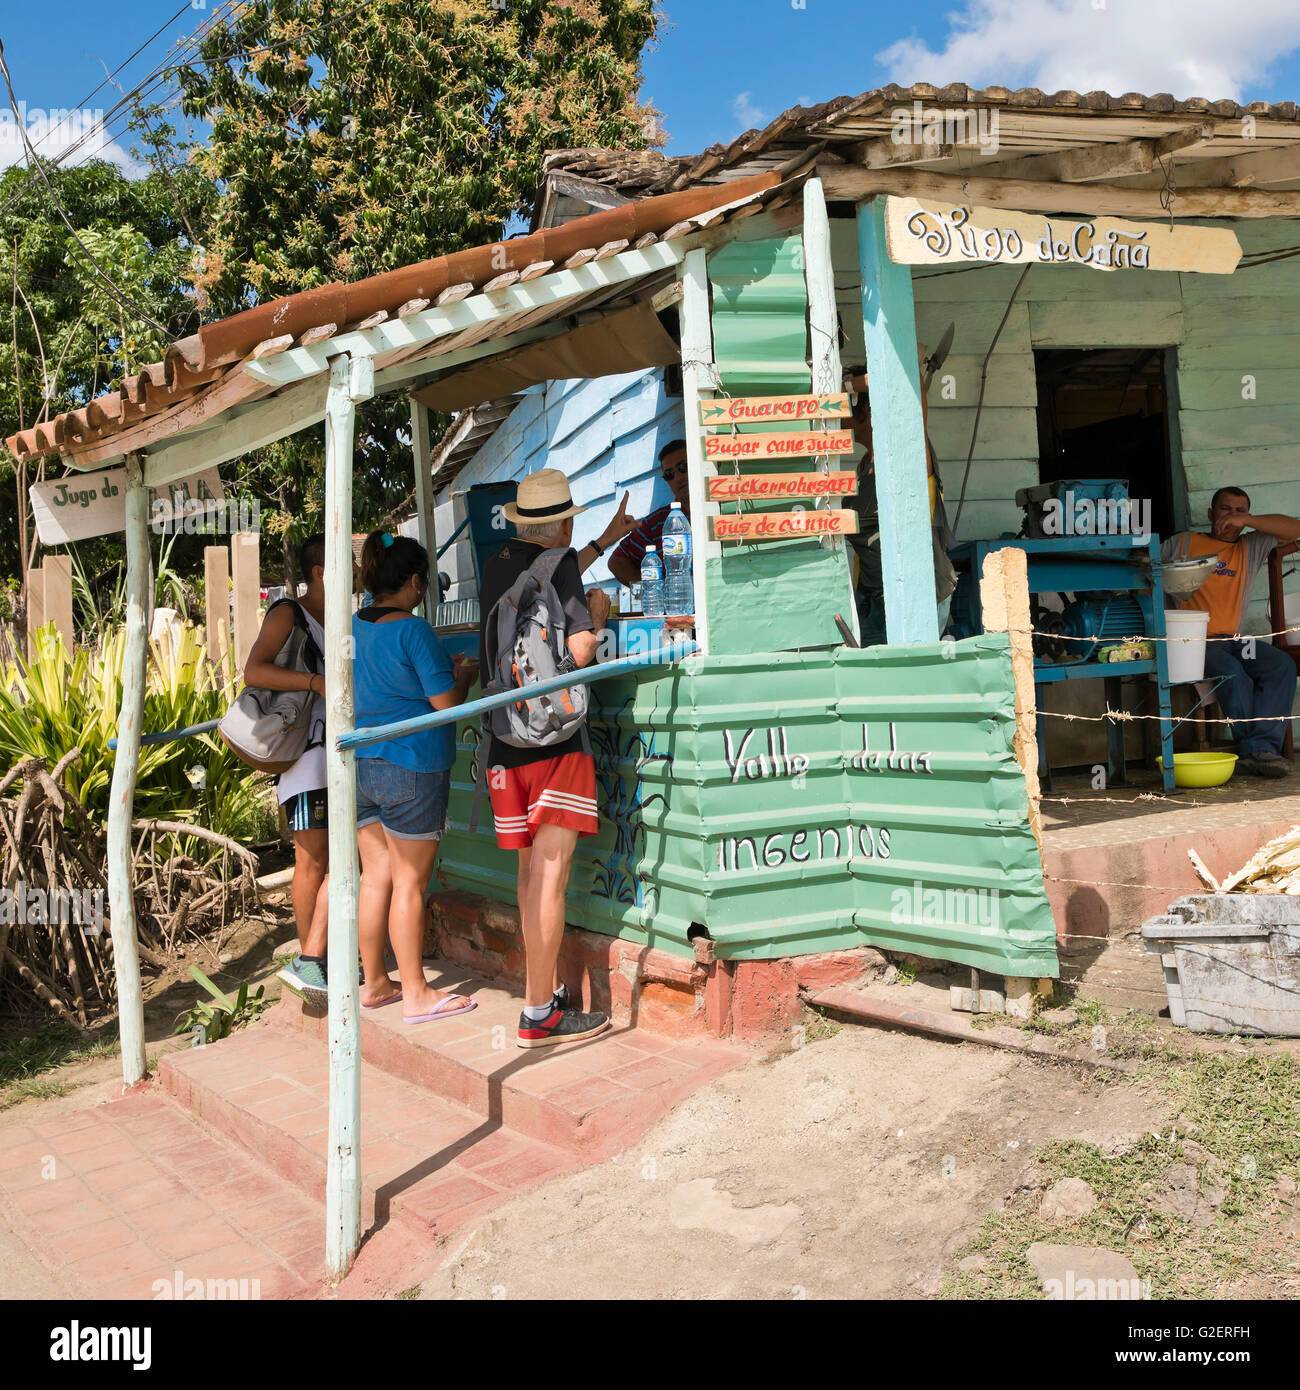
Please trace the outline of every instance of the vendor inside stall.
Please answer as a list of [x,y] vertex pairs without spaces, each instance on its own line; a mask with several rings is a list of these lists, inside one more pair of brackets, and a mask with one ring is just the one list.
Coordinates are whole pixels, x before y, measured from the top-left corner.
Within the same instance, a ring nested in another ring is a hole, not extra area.
[[[663,527],[671,509],[671,502],[652,512],[627,535],[609,557],[608,567],[612,575],[628,587],[640,583],[642,562],[648,546],[654,545],[661,554]],[[668,485],[674,502],[679,502],[689,521],[690,509],[686,441],[676,438],[664,446],[659,452],[659,467],[662,478]]]
[[1293,659],[1270,643],[1242,636],[1253,581],[1278,543],[1300,539],[1300,519],[1282,513],[1252,515],[1248,493],[1237,486],[1223,486],[1214,493],[1208,513],[1210,528],[1208,534],[1186,531],[1168,537],[1161,545],[1161,557],[1165,562],[1217,555],[1220,561],[1196,593],[1180,601],[1178,607],[1209,612],[1205,677],[1221,678],[1216,696],[1228,720],[1257,721],[1234,726],[1242,771],[1276,779],[1290,774],[1290,764],[1281,751],[1296,692],[1297,672]]

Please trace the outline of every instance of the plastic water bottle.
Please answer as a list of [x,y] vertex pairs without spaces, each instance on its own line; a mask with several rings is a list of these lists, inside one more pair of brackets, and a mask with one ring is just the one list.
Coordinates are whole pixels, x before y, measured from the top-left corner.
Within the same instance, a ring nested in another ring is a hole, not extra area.
[[665,609],[669,616],[694,615],[692,565],[692,535],[690,523],[679,502],[673,502],[663,526],[662,545],[665,577],[664,582]]
[[647,545],[641,568],[642,613],[646,616],[661,616],[665,613],[664,600],[664,585],[663,568],[655,546]]

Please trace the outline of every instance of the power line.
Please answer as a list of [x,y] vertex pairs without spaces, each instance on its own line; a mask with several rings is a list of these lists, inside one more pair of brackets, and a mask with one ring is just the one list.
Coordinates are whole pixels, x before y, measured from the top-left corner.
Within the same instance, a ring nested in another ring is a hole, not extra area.
[[[92,98],[142,52],[148,47],[172,24],[191,8],[190,4],[186,3],[102,81],[78,103],[74,110],[84,110]],[[41,138],[34,143],[34,150],[51,138],[66,123],[66,119],[55,126],[50,127]]]
[[131,300],[104,271],[81,239],[56,195],[40,160],[35,154],[27,134],[4,56],[3,46],[0,42],[0,75],[3,79],[26,152],[29,166],[39,174],[44,184],[50,202],[96,273],[114,299],[124,308],[172,342],[176,337]]

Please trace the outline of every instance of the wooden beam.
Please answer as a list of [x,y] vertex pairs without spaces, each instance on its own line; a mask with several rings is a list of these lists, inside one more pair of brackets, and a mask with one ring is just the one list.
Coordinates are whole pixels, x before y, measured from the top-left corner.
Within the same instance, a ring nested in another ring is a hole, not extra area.
[[127,461],[125,537],[127,560],[122,692],[110,795],[107,835],[108,886],[124,1089],[136,1086],[145,1078],[147,1066],[134,894],[131,831],[142,734],[148,650],[148,628],[151,576],[147,517],[148,498],[139,457],[133,454]]
[[692,531],[692,561],[695,614],[695,639],[702,655],[709,651],[707,576],[707,560],[721,553],[721,546],[711,537],[706,518],[718,509],[706,500],[705,473],[713,470],[705,458],[699,420],[699,400],[711,397],[718,381],[714,361],[706,251],[697,248],[685,256],[682,278],[683,296],[678,309],[679,316],[689,491]]
[[907,165],[952,157],[957,147],[952,143],[938,144],[927,144],[920,142],[898,143],[888,136],[850,144],[844,152],[848,160],[870,169],[880,169]]
[[[958,205],[977,205],[1048,213],[1063,212],[1156,218],[1169,216],[1160,201],[1160,190],[1139,190],[1104,184],[1072,184],[986,177],[949,176],[914,170],[872,171],[859,166],[824,164],[818,167],[828,198],[860,202],[881,192],[949,200]],[[1173,202],[1173,216],[1184,218],[1252,217],[1300,217],[1300,191],[1228,190],[1178,189]]]
[[[805,181],[803,192],[804,221],[803,230],[804,263],[811,347],[811,390],[814,395],[829,395],[843,391],[843,378],[839,347],[839,322],[836,302],[830,231],[825,198],[820,180],[814,177]],[[820,540],[822,547],[839,552],[843,579],[843,590],[838,609],[857,637],[859,632],[846,543],[840,535],[831,535]],[[839,505],[837,499],[822,497],[814,504],[818,510],[835,510]],[[813,433],[838,429],[838,420],[812,424]],[[821,460],[818,471],[824,474],[831,472],[832,462],[828,455]]]
[[1180,188],[1197,187],[1248,188],[1300,180],[1300,141],[1291,141],[1286,146],[1195,161],[1177,170],[1177,181]]
[[1214,139],[1214,126],[1208,123],[1182,128],[1157,139],[1139,139],[1121,142],[1074,147],[1016,159],[983,167],[985,175],[993,178],[1037,179],[1070,183],[1146,174],[1159,167],[1159,160]]
[[326,416],[325,613],[327,794],[331,811],[329,828],[328,953],[335,966],[328,978],[329,1109],[328,1114],[326,1199],[326,1261],[328,1277],[337,1282],[350,1270],[360,1243],[361,1210],[359,989],[357,976],[359,880],[356,835],[355,753],[339,749],[338,737],[354,729],[354,694],[351,649],[352,587],[352,491],[356,390],[350,358],[341,355],[331,364]]
[[435,514],[435,498],[431,487],[432,471],[432,447],[429,412],[428,407],[412,397],[410,403],[417,529],[419,543],[425,548],[429,558],[429,590],[422,605],[425,618],[432,624],[437,624],[436,611],[439,599]]
[[883,198],[858,208],[857,221],[868,378],[870,382],[872,431],[887,637],[890,644],[938,642],[935,574],[914,306],[910,268],[892,263],[887,254]]

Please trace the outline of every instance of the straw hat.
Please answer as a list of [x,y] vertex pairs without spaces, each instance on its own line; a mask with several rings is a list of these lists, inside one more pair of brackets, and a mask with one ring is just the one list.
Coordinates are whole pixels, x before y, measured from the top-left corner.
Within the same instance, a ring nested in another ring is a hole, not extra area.
[[535,525],[564,519],[585,511],[587,507],[574,505],[566,476],[557,469],[545,468],[529,475],[520,482],[515,503],[506,503],[503,509],[506,520],[515,525]]

